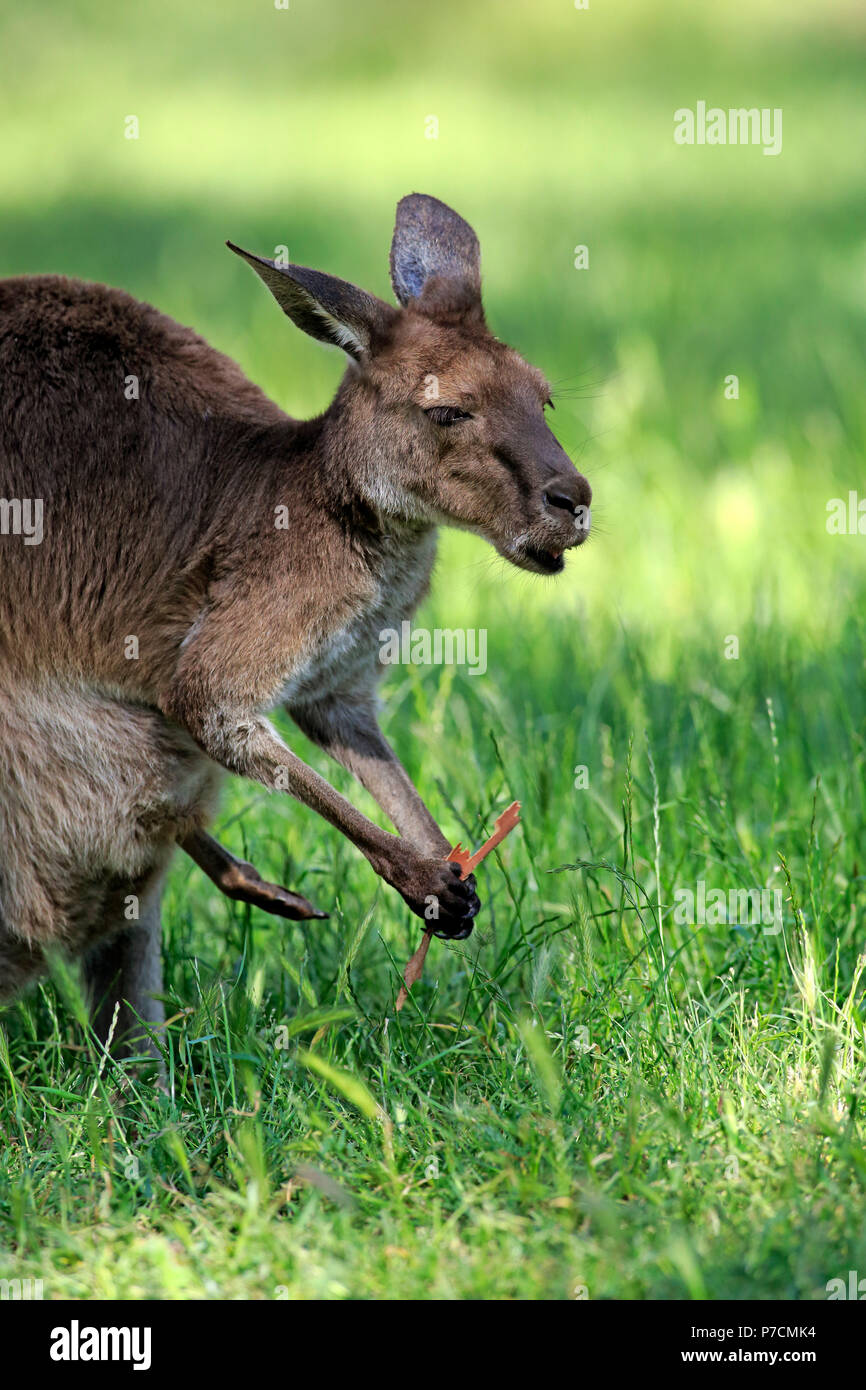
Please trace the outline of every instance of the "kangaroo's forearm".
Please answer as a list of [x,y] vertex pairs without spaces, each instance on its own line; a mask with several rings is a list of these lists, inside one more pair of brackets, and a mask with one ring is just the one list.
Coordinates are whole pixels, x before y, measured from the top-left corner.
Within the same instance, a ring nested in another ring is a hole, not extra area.
[[292,752],[264,717],[241,710],[231,710],[220,704],[217,714],[199,718],[193,705],[185,700],[181,685],[172,689],[161,701],[164,713],[184,726],[207,755],[233,774],[257,781],[272,790],[285,791],[314,810],[343,833],[365,856],[377,872],[391,883],[399,839],[370,821],[324,779]]
[[451,847],[379,728],[372,703],[347,704],[334,701],[325,701],[311,707],[289,709],[288,712],[305,734],[357,778],[391,820],[399,834],[424,853],[444,857]]

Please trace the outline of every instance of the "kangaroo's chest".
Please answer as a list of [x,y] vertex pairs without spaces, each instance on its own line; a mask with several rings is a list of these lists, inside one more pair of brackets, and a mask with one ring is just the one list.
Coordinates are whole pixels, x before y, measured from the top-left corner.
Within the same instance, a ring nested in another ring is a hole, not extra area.
[[395,547],[381,555],[362,596],[353,606],[351,616],[315,635],[311,635],[300,660],[289,673],[275,703],[300,706],[337,693],[369,686],[384,669],[377,658],[384,642],[383,633],[399,627],[401,622],[412,615],[427,590],[435,557],[436,539],[433,531],[410,547]]

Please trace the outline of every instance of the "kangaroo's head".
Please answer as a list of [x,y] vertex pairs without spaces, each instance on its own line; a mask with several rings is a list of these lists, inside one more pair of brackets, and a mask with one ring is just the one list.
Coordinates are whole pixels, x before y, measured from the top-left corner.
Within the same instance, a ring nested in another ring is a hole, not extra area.
[[282,266],[229,245],[257,271],[289,317],[310,335],[345,349],[352,361],[332,409],[340,454],[365,500],[383,515],[428,524],[448,523],[478,533],[515,565],[537,573],[554,574],[564,568],[563,551],[582,543],[589,533],[591,489],[560,446],[544,417],[552,392],[543,374],[494,337],[486,326],[481,300],[479,243],[473,229],[451,209],[432,197],[413,193],[399,203],[390,257],[391,278],[399,309],[340,279],[295,265]]

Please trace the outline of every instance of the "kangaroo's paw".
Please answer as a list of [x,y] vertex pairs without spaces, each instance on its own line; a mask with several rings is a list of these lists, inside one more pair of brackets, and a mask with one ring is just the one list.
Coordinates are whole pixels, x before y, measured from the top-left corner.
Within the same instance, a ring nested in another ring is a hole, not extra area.
[[234,900],[246,902],[271,914],[294,920],[327,919],[329,914],[319,910],[303,896],[280,885],[263,880],[253,865],[239,860],[225,873],[225,881],[219,885],[227,896]]
[[263,880],[253,865],[239,859],[203,830],[194,830],[181,841],[181,847],[202,869],[225,895],[234,900],[246,902],[271,914],[294,920],[325,919],[329,915],[317,909],[306,898],[283,887]]

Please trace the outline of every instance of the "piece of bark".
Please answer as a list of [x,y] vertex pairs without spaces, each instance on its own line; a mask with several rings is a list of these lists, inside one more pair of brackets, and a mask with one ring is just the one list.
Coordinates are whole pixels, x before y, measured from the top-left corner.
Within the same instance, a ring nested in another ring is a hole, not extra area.
[[403,973],[403,983],[397,997],[396,1004],[396,1012],[400,1012],[408,999],[408,993],[412,986],[421,976],[425,959],[432,939],[432,934],[429,930],[425,930],[419,945],[407,964]]
[[[458,843],[446,857],[446,862],[458,862],[461,867],[461,878],[465,879],[475,868],[510,832],[519,823],[520,802],[515,801],[496,819],[494,832],[473,855]],[[405,1004],[412,986],[420,978],[432,938],[432,930],[426,929],[419,946],[407,964],[403,974],[403,983],[396,1000],[396,1012],[400,1012]]]

